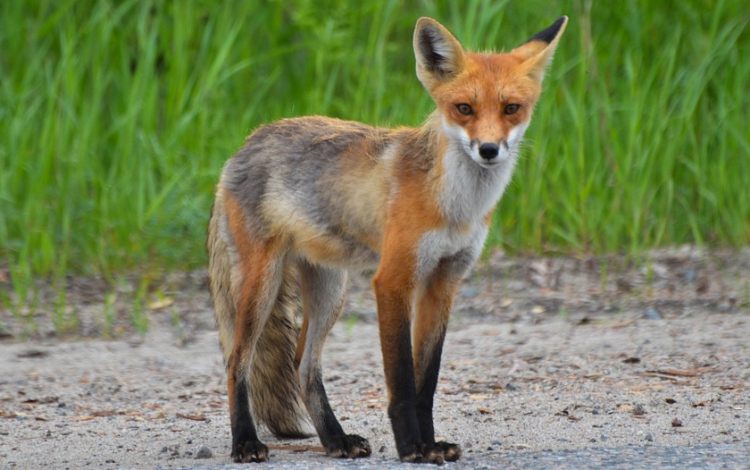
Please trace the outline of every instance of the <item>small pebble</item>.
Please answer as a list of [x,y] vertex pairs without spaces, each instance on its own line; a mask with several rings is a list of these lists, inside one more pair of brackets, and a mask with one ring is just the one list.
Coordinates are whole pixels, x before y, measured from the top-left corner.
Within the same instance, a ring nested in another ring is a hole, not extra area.
[[671,426],[674,427],[682,427],[683,425],[682,421],[680,419],[676,418],[674,418],[671,423]]
[[205,446],[206,445],[203,445],[199,446],[196,452],[195,459],[207,459],[212,457],[212,452],[209,447]]
[[592,414],[596,415],[600,414],[600,412],[597,408],[593,408],[591,412],[592,412]]
[[658,311],[650,309],[649,309],[645,311],[645,316],[647,319],[651,319],[653,320],[662,318],[662,315]]
[[520,387],[514,382],[513,381],[509,381],[506,385],[506,390],[511,391],[519,391],[520,389]]
[[654,440],[652,435],[650,434],[646,434],[645,439],[645,440],[649,442],[653,442],[653,440]]

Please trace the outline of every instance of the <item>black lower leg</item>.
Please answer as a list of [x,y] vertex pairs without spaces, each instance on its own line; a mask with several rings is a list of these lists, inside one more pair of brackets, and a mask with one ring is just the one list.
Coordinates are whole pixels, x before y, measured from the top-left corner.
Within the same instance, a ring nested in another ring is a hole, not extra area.
[[421,452],[419,447],[423,444],[415,406],[416,401],[415,380],[414,368],[411,360],[402,360],[402,358],[411,358],[411,345],[409,323],[404,323],[401,327],[395,342],[397,346],[394,351],[388,353],[384,352],[385,370],[391,394],[388,413],[392,426],[397,449],[402,460],[412,460],[412,455],[417,455]]
[[435,442],[435,438],[433,414],[434,395],[436,391],[438,381],[444,335],[444,332],[432,354],[432,356],[426,368],[423,372],[423,378],[421,386],[417,393],[416,402],[416,412],[422,438],[425,445],[430,448],[432,453],[439,455],[446,461],[454,461],[459,459],[461,455],[461,450],[459,445],[445,442]]
[[330,456],[349,458],[365,457],[371,455],[371,448],[367,440],[357,435],[347,435],[337,420],[329,403],[322,379],[322,374],[320,368],[316,368],[311,374],[309,383],[305,385],[305,391],[307,407],[315,424],[316,429],[323,445]]
[[268,460],[268,449],[264,444],[259,441],[250,410],[249,403],[248,384],[244,377],[236,381],[234,392],[231,418],[232,438],[232,448],[231,455],[234,462],[262,462]]
[[441,339],[434,349],[431,359],[423,373],[423,378],[421,386],[417,393],[416,402],[416,412],[422,439],[425,444],[431,444],[435,443],[433,417],[433,411],[434,395],[437,387],[443,342],[441,337]]

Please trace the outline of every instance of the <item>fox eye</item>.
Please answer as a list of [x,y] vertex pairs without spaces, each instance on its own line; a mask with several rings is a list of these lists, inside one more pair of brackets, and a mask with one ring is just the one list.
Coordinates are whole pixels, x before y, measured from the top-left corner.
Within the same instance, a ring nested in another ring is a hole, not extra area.
[[516,113],[520,109],[520,105],[516,104],[508,104],[504,109],[504,114],[507,115],[511,115]]
[[473,108],[468,104],[464,103],[461,103],[456,105],[456,107],[459,113],[463,115],[470,115],[474,114]]

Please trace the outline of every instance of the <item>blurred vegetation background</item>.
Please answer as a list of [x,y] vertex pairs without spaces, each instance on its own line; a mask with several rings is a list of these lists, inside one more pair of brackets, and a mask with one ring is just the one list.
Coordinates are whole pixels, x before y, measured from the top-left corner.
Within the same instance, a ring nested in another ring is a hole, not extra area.
[[422,15],[437,18],[471,50],[512,49],[565,13],[571,19],[548,76],[517,173],[496,214],[489,242],[512,252],[557,253],[638,252],[646,248],[687,243],[711,246],[741,246],[750,242],[750,14],[746,0],[624,0],[616,2],[524,0],[413,1],[383,0],[344,2],[337,0],[206,0],[162,1],[9,0],[0,2],[0,268],[17,301],[22,300],[36,277],[59,279],[69,274],[104,275],[141,269],[189,269],[205,265],[204,236],[214,188],[223,164],[257,125],[284,117],[318,113],[380,125],[420,125],[433,106],[415,76],[411,39],[415,20]]

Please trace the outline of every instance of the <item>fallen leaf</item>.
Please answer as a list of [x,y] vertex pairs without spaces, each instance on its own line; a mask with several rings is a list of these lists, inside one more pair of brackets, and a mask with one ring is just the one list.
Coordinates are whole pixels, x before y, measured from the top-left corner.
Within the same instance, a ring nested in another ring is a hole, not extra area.
[[178,414],[177,412],[176,417],[186,419],[197,421],[205,421],[208,419],[204,416],[200,415],[191,415],[179,413]]
[[700,375],[700,373],[695,371],[680,370],[672,369],[663,369],[665,370],[649,371],[647,372],[653,372],[668,375],[684,377],[695,377]]
[[47,396],[49,397],[45,397],[36,399],[30,399],[24,400],[20,403],[33,404],[47,404],[54,403],[58,401],[58,397],[54,396]]
[[627,327],[633,325],[634,321],[632,320],[625,320],[620,322],[619,322],[609,326],[610,329],[619,329]]
[[556,413],[557,416],[562,416],[566,417],[570,420],[573,421],[577,421],[581,419],[580,417],[574,415],[570,407],[566,407],[565,409],[561,411]]
[[174,299],[170,297],[164,296],[158,296],[157,298],[151,301],[147,304],[147,308],[151,310],[159,310],[170,306],[174,304]]
[[70,419],[73,421],[78,422],[94,420],[95,418],[94,416],[90,415],[87,415],[85,416],[74,417]]
[[592,374],[588,374],[583,376],[583,378],[588,379],[595,379],[603,377],[606,374],[600,373],[594,373]]
[[49,354],[47,351],[35,349],[31,349],[17,353],[15,357],[22,358],[40,358],[48,356]]
[[311,452],[327,452],[323,446],[301,445],[289,444],[272,444],[268,446],[269,450],[282,450],[286,451],[297,452],[297,453],[310,451]]
[[492,414],[492,411],[485,407],[480,407],[476,409],[483,414]]
[[629,357],[625,359],[622,362],[626,364],[636,364],[641,362],[641,359],[637,357]]
[[637,374],[648,377],[653,377],[658,378],[664,380],[668,380],[677,385],[689,385],[693,382],[687,381],[681,381],[677,376],[665,374],[658,371],[648,371],[641,373]]

